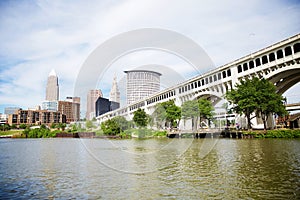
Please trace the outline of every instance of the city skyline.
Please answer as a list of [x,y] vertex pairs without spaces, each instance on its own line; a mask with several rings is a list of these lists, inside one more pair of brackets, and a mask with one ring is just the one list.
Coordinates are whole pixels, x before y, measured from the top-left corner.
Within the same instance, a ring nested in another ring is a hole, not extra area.
[[[16,106],[21,107],[34,107],[44,100],[44,90],[46,83],[43,74],[47,74],[53,67],[60,76],[61,86],[60,96],[73,96],[74,82],[82,64],[90,53],[99,45],[113,36],[128,31],[146,27],[157,27],[178,32],[192,39],[205,49],[217,67],[296,34],[300,32],[299,21],[300,16],[299,11],[300,7],[298,1],[282,1],[268,2],[253,1],[245,3],[233,1],[222,2],[212,1],[208,2],[190,1],[183,7],[180,1],[165,2],[155,1],[126,1],[119,3],[90,2],[90,4],[76,2],[71,8],[67,2],[52,2],[28,1],[16,2],[10,1],[1,3],[0,38],[1,43],[0,52],[0,113],[4,113],[4,107]],[[115,73],[121,81],[124,77],[123,70],[131,70],[130,66],[138,67],[145,64],[159,64],[171,67],[185,78],[190,78],[196,75],[192,70],[185,70],[186,63],[165,52],[149,51],[131,53],[115,61],[107,71],[108,75]],[[111,85],[111,76],[103,76],[99,83],[95,83],[95,88],[101,88],[104,95],[108,97]],[[287,92],[288,98],[299,97],[299,84]],[[163,11],[159,17],[153,16],[149,9]]]

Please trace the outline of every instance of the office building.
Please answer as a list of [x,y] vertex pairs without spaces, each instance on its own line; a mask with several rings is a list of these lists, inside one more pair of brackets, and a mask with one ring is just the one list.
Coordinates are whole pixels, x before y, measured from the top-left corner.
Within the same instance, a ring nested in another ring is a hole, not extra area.
[[95,104],[96,110],[96,117],[101,115],[107,112],[112,111],[119,108],[120,106],[121,105],[117,102],[109,101],[110,100],[102,97],[99,97],[96,102]]
[[120,104],[120,93],[117,83],[117,79],[115,75],[114,77],[111,90],[110,93],[109,100],[112,102],[116,102]]
[[157,72],[146,70],[132,70],[124,72],[127,74],[126,94],[127,100],[127,105],[131,104],[139,100],[141,100],[155,93],[159,92],[160,88],[160,78],[161,74]]
[[59,89],[58,78],[53,68],[48,77],[46,89],[46,99],[44,100],[51,101],[58,101],[59,99]]
[[87,104],[86,119],[91,120],[95,117],[95,104],[97,100],[99,97],[103,97],[103,95],[101,91],[101,90],[96,89],[94,90],[90,90],[87,95]]
[[62,114],[66,115],[66,123],[75,122],[80,120],[80,98],[78,97],[67,97],[66,101],[58,101],[58,112],[62,113]]

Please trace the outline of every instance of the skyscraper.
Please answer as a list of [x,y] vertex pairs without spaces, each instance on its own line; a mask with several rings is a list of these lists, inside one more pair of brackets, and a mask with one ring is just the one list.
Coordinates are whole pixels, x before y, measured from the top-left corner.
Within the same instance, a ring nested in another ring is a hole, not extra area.
[[46,100],[49,101],[58,101],[59,99],[59,89],[58,78],[54,70],[53,68],[48,77],[48,79],[46,89]]
[[109,101],[120,103],[120,93],[117,83],[117,79],[115,75],[114,77],[111,90],[110,93]]
[[102,90],[98,90],[96,89],[94,90],[90,90],[87,95],[87,104],[86,119],[91,120],[94,116],[95,118],[95,104],[98,98],[99,97],[103,97],[103,95],[101,91]]
[[145,98],[155,93],[160,91],[160,78],[161,74],[157,72],[146,70],[132,70],[124,72],[127,74],[127,82],[126,91],[127,101],[127,105],[134,103],[134,102]]

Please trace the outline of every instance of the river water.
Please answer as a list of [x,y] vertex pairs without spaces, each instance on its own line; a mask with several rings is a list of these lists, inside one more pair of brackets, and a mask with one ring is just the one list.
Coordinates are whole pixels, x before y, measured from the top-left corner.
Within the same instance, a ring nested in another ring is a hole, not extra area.
[[300,140],[270,139],[251,139],[247,140],[221,139],[142,139],[118,140],[92,139],[0,139],[0,199],[141,199],[300,199]]

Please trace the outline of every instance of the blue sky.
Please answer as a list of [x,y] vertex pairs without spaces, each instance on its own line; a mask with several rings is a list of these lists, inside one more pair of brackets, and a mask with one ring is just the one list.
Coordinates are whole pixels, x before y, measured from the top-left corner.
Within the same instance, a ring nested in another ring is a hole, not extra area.
[[[300,33],[300,3],[296,1],[286,1],[282,0],[266,1],[255,0],[251,1],[219,1],[215,0],[205,1],[198,0],[192,1],[151,0],[147,1],[129,0],[111,1],[107,0],[99,1],[88,1],[23,0],[19,1],[1,1],[0,8],[0,113],[3,113],[3,108],[7,106],[19,106],[26,109],[39,105],[45,97],[45,87],[48,74],[54,68],[59,77],[60,91],[60,99],[73,95],[74,85],[78,73],[85,60],[96,47],[112,37],[127,31],[143,28],[158,28],[172,30],[191,38],[203,48],[213,61],[217,67],[291,36]],[[114,63],[111,68],[96,87],[102,89],[106,98],[111,85],[113,73],[117,75],[119,81],[124,78],[123,70],[136,66],[151,64],[157,64],[171,67],[178,73],[187,78],[194,74],[185,68],[186,63],[171,55],[162,52],[146,51],[133,53],[123,57]],[[299,84],[289,90],[285,95],[293,101],[300,98]],[[86,97],[82,97],[84,110],[84,101]],[[125,66],[120,68],[115,66]]]

